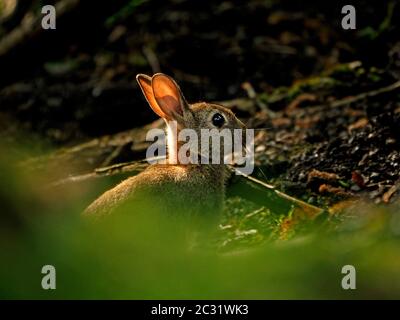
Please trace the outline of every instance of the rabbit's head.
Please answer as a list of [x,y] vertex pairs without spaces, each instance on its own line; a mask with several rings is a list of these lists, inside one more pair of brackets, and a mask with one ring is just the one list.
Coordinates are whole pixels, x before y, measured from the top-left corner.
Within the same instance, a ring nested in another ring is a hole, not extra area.
[[[179,87],[175,81],[170,77],[162,73],[158,73],[150,77],[143,74],[138,74],[136,78],[145,97],[154,112],[166,121],[168,130],[171,128],[171,121],[176,124],[178,134],[182,129],[191,129],[195,131],[199,138],[205,129],[213,130],[219,132],[225,129],[231,132],[235,129],[245,129],[245,125],[228,109],[220,105],[203,102],[192,104],[188,104]],[[181,144],[174,139],[170,140],[170,132],[168,132],[168,148],[171,159],[171,152],[177,154]]]

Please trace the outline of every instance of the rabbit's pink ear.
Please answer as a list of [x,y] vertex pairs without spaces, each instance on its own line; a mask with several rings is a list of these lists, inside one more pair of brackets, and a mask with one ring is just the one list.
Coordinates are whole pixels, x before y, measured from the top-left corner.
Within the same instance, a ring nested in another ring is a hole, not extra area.
[[187,103],[179,87],[175,81],[170,77],[166,75],[161,73],[156,73],[152,78],[151,84],[153,89],[154,96],[160,108],[168,117],[168,119],[180,120],[179,117],[183,117],[184,110],[188,107]]
[[152,109],[156,114],[162,118],[167,118],[168,120],[168,117],[162,110],[159,106],[154,96],[151,81],[152,83],[152,78],[146,75],[142,74],[137,74],[136,79],[147,101]]

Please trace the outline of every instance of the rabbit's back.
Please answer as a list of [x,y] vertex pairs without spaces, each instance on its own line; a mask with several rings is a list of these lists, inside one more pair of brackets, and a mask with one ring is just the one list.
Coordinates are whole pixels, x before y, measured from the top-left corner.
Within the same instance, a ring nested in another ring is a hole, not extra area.
[[130,209],[135,210],[147,210],[170,214],[180,214],[178,213],[201,215],[214,214],[220,212],[222,208],[224,197],[224,181],[220,179],[215,179],[215,171],[224,170],[223,166],[183,165],[167,165],[157,164],[150,166],[144,171],[138,175],[125,180],[115,187],[102,195],[85,210],[85,214],[106,214],[111,212],[123,204],[128,204]]

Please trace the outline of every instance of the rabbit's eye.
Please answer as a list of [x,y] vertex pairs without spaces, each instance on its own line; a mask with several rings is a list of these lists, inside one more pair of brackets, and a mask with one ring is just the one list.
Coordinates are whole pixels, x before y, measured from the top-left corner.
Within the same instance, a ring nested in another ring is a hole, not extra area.
[[219,113],[215,113],[212,118],[212,121],[213,125],[219,128],[222,127],[225,122],[225,120],[223,116]]

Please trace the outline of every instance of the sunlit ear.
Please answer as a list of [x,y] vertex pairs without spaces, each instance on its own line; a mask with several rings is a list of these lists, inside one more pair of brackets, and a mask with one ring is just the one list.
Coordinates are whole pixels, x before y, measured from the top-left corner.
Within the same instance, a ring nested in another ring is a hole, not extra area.
[[185,99],[179,87],[174,80],[170,77],[166,75],[161,73],[156,73],[152,78],[152,86],[155,100],[156,100],[161,110],[171,118],[176,120],[180,117],[183,117],[184,110],[188,107]]
[[152,78],[146,75],[142,74],[137,74],[136,79],[148,103],[152,109],[156,114],[162,118],[168,118],[167,116],[162,110],[159,106],[154,96],[151,81],[152,83]]

